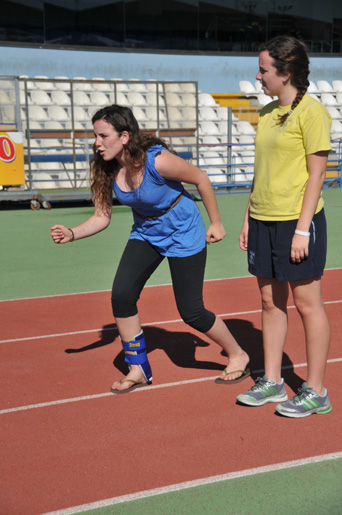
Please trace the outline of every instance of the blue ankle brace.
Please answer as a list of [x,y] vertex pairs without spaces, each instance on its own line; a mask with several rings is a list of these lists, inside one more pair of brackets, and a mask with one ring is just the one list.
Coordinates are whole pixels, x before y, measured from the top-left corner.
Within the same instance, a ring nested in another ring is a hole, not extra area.
[[[123,349],[125,353],[125,362],[129,365],[139,365],[142,372],[147,382],[150,383],[152,382],[152,374],[150,365],[147,356],[146,347],[143,330],[139,335],[135,336],[133,340],[128,342],[122,340]],[[135,353],[133,354],[127,354],[127,351]]]

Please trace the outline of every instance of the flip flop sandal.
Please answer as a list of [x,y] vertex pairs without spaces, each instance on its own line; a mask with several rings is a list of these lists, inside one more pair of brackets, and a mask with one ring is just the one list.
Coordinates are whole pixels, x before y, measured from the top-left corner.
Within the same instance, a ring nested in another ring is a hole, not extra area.
[[119,380],[119,383],[122,384],[125,382],[129,382],[132,383],[132,386],[126,389],[122,390],[115,389],[111,388],[110,391],[114,394],[123,394],[131,392],[136,389],[142,387],[147,386],[152,383],[150,383],[146,382],[142,383],[137,382],[133,380],[127,379],[123,379]]
[[233,384],[238,383],[242,381],[251,375],[250,369],[246,368],[245,370],[241,370],[231,371],[227,373],[225,369],[223,373],[228,376],[237,373],[241,372],[243,374],[242,375],[235,379],[231,380],[226,380],[219,378],[215,378],[215,383],[220,384]]

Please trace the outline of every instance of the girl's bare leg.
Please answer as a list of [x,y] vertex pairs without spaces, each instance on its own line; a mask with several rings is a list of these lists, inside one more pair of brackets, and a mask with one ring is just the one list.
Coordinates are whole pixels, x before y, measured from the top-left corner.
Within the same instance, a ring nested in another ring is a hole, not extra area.
[[280,383],[281,381],[281,368],[284,348],[286,340],[288,323],[287,316],[288,282],[280,282],[275,279],[270,279],[258,278],[258,283],[261,295],[262,305],[262,328],[265,370],[268,379]]
[[215,323],[209,331],[205,333],[208,336],[219,345],[221,346],[228,356],[229,361],[224,374],[220,375],[220,379],[227,380],[232,380],[241,376],[242,372],[229,374],[230,371],[244,371],[249,361],[249,356],[238,344],[230,332],[225,324],[220,318],[216,317]]
[[307,358],[308,366],[307,381],[308,386],[312,388],[320,395],[324,395],[324,378],[330,342],[330,326],[324,306],[322,297],[321,286],[321,277],[317,278],[291,282],[291,286],[296,307],[300,315],[303,322],[305,334]]

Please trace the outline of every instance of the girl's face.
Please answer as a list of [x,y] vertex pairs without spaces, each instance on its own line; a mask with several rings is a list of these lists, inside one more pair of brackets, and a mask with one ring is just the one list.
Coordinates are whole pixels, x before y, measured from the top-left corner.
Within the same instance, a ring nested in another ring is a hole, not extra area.
[[124,146],[128,141],[129,137],[127,132],[123,132],[120,136],[111,124],[102,119],[101,120],[97,120],[94,124],[95,146],[98,152],[102,157],[105,161],[109,161],[115,158],[119,160],[123,156]]
[[265,94],[271,96],[279,96],[284,86],[288,82],[289,74],[279,75],[276,69],[273,65],[273,60],[267,51],[262,51],[259,56],[259,70],[255,78],[261,82],[262,88]]

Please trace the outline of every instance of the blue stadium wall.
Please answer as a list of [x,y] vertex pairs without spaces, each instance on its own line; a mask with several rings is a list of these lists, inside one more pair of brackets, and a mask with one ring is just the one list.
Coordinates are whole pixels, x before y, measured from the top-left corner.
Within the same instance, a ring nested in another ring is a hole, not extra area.
[[[254,81],[258,65],[258,56],[238,56],[196,55],[99,51],[43,49],[1,46],[0,75],[26,75],[32,77],[39,75],[51,77],[66,76],[70,78],[80,76],[90,79],[97,77],[108,79],[114,78],[147,80],[198,81],[200,90],[213,93],[239,93],[239,80],[247,80]],[[315,82],[321,79],[330,81],[342,78],[342,56],[340,57],[310,57],[311,67],[310,79]]]

